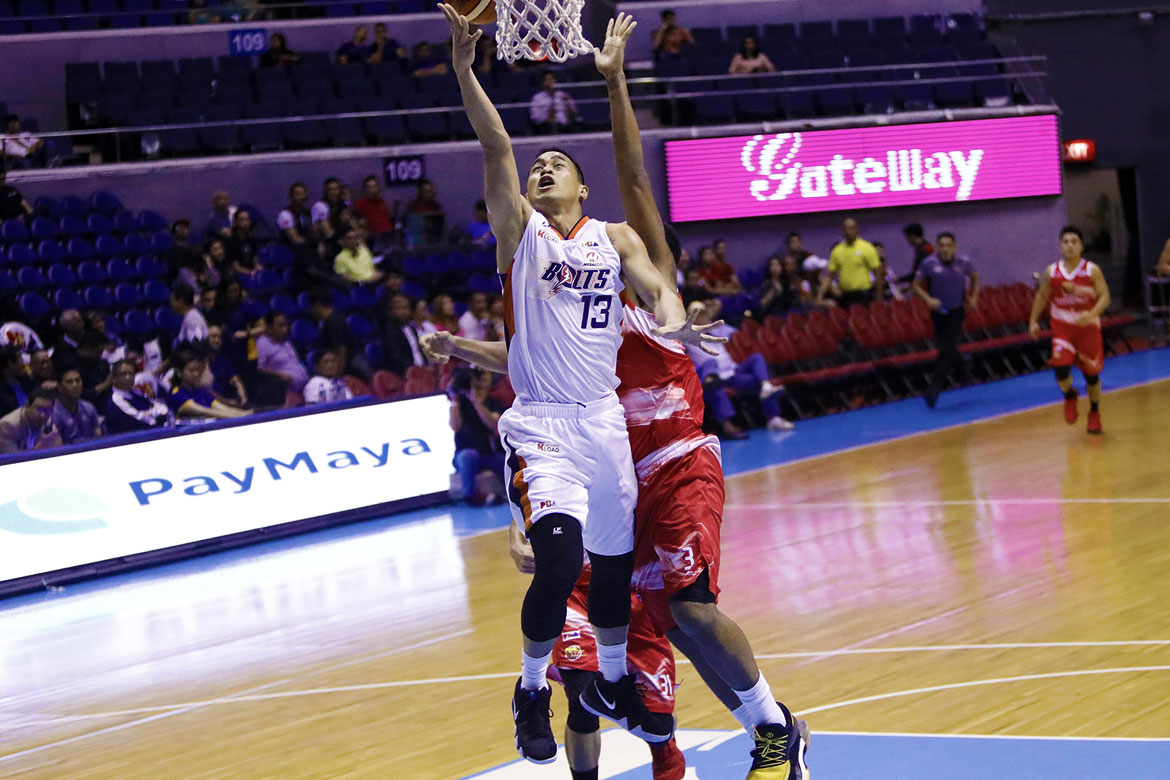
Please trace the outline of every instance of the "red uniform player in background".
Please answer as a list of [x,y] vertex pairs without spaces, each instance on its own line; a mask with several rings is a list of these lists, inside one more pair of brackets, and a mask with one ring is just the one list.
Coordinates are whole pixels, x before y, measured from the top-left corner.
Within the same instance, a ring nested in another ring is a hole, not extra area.
[[1083,258],[1083,240],[1080,230],[1073,226],[1065,226],[1060,233],[1061,260],[1049,266],[1041,278],[1034,301],[1028,327],[1034,339],[1040,335],[1039,319],[1048,306],[1052,333],[1052,355],[1050,363],[1054,368],[1058,384],[1065,398],[1064,413],[1066,422],[1073,424],[1078,420],[1077,393],[1073,386],[1071,371],[1073,364],[1081,369],[1085,377],[1090,404],[1087,426],[1087,433],[1098,434],[1102,431],[1099,407],[1101,398],[1100,375],[1104,361],[1104,353],[1100,317],[1110,303],[1110,295],[1101,268]]

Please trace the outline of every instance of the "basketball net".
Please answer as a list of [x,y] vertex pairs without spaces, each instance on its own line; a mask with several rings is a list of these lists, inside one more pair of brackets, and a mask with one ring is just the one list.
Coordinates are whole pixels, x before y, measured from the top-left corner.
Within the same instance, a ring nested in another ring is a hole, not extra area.
[[581,16],[585,0],[496,0],[497,14],[496,40],[499,58],[511,64],[520,58],[538,61],[549,60],[560,63],[577,56],[592,52],[593,46],[584,38],[581,26]]

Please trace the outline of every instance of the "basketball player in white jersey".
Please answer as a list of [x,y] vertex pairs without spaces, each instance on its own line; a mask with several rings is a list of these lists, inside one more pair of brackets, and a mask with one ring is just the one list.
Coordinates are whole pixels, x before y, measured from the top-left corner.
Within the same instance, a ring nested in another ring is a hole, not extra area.
[[[673,360],[673,351],[652,336],[653,321],[642,330],[637,323],[649,319],[644,312],[631,308],[624,329],[623,356],[619,361],[627,423],[639,462],[639,567],[654,568],[656,558],[678,559],[678,545],[683,544],[703,565],[683,572],[661,563],[659,576],[668,582],[637,590],[661,630],[690,657],[703,678],[757,742],[748,780],[806,780],[808,772],[804,757],[808,739],[807,726],[772,698],[770,688],[757,666],[748,640],[736,624],[716,608],[719,532],[723,498],[723,476],[717,453],[710,457],[694,416],[679,399],[688,397],[701,422],[702,397],[692,365],[685,355]],[[655,266],[673,290],[676,252],[661,219],[644,165],[640,136],[624,78],[624,48],[637,23],[623,13],[609,24],[604,50],[594,52],[597,69],[605,76],[610,97],[620,194],[627,219],[645,241]],[[428,354],[441,361],[451,354],[499,371],[510,369],[510,360],[501,345],[438,334],[424,345]],[[639,416],[638,397],[671,397],[674,405],[659,402],[648,424]],[[580,700],[590,710],[594,701],[587,690]],[[643,464],[649,464],[649,477],[642,479]]]
[[499,115],[472,72],[476,41],[483,34],[447,4],[441,5],[452,32],[453,64],[468,117],[485,153],[485,195],[504,292],[509,374],[518,400],[500,419],[499,432],[508,458],[506,476],[513,516],[533,547],[536,570],[520,613],[523,637],[522,672],[514,690],[513,705],[517,749],[524,758],[541,764],[555,760],[556,744],[549,722],[550,689],[545,672],[566,617],[566,604],[588,551],[593,568],[587,606],[597,641],[600,681],[594,684],[599,712],[649,742],[667,742],[673,733],[673,718],[647,710],[626,667],[626,639],[630,614],[629,583],[633,568],[633,513],[637,485],[622,409],[617,397],[616,357],[621,338],[623,276],[655,314],[661,336],[696,344],[716,340],[692,326],[680,301],[650,262],[644,244],[629,226],[591,220],[581,212],[588,191],[581,168],[565,151],[551,149],[540,154],[527,171],[527,194],[522,194],[511,142]]

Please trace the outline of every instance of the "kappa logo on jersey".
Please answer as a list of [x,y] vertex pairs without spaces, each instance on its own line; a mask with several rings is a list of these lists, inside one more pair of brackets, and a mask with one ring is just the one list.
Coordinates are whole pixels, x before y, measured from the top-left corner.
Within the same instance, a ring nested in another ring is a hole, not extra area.
[[537,230],[537,236],[540,238],[551,242],[558,243],[562,241],[560,237],[549,233],[544,229],[542,228]]
[[539,451],[547,453],[560,453],[561,449],[559,445],[543,442],[539,442],[535,445]]
[[580,290],[598,290],[607,289],[611,269],[576,269],[567,264],[556,261],[549,261],[541,277],[542,281],[550,281],[554,283],[547,297],[551,298],[558,294],[565,288]]

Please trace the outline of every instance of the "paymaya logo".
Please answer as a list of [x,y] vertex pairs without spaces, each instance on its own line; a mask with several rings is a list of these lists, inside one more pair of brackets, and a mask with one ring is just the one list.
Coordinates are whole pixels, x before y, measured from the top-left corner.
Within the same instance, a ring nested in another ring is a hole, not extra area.
[[36,491],[29,495],[22,501],[12,501],[0,506],[0,531],[30,535],[48,535],[78,533],[108,527],[99,515],[109,507],[97,498],[87,493],[78,490],[50,488]]

